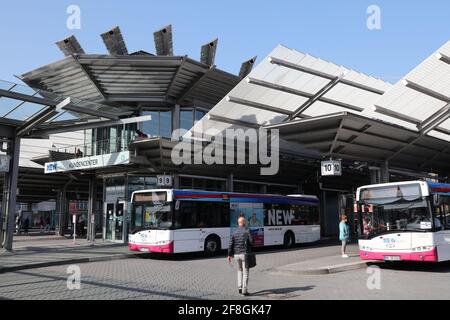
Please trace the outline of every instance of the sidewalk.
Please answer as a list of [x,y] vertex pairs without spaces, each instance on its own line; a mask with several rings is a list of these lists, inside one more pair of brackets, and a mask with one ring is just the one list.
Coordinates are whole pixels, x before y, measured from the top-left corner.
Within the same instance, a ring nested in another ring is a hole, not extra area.
[[[310,259],[299,262],[278,267],[266,271],[272,274],[295,275],[319,275],[335,273],[349,271],[364,268],[374,262],[366,261],[361,261],[359,255],[358,246],[354,244],[348,246],[347,251],[349,258],[343,258],[338,254],[328,255],[318,258]],[[336,246],[334,252],[339,252],[341,246]]]
[[82,239],[76,241],[76,245],[73,245],[72,240],[60,237],[52,236],[44,236],[39,239],[35,237],[28,239],[23,238],[14,243],[14,253],[0,251],[0,273],[10,272],[19,270],[67,264],[92,262],[131,258],[138,257],[140,253],[129,252],[127,245],[122,244],[110,243],[101,241],[97,241],[94,245]]

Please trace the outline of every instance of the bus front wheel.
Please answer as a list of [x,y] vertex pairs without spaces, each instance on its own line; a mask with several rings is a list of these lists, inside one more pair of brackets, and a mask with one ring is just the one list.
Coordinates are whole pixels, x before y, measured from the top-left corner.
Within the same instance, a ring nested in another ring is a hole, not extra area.
[[284,237],[284,241],[283,243],[285,248],[292,248],[294,246],[295,242],[295,238],[294,234],[290,231],[289,231],[285,233]]
[[220,251],[221,250],[220,239],[216,236],[209,236],[205,241],[204,249],[206,254],[210,256],[212,256],[217,255]]

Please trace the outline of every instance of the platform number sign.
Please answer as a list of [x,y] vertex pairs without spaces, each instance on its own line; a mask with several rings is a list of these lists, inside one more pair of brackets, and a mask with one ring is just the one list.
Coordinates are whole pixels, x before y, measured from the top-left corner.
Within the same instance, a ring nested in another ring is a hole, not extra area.
[[168,175],[158,175],[157,178],[157,185],[160,186],[172,186],[172,176]]
[[323,161],[321,164],[321,175],[324,176],[341,176],[342,174],[342,170],[341,161],[329,160],[331,161]]

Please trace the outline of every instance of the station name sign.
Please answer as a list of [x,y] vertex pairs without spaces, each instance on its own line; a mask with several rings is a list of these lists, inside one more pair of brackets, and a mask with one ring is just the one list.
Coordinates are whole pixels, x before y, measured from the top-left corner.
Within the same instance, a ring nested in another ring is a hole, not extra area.
[[45,174],[50,173],[65,172],[79,170],[86,170],[106,167],[129,164],[130,162],[130,152],[128,151],[114,153],[73,159],[45,163]]

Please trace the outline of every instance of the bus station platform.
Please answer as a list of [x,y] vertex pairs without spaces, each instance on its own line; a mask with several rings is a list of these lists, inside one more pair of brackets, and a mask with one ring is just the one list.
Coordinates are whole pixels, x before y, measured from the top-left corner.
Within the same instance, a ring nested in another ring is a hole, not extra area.
[[16,242],[13,253],[5,251],[0,251],[0,273],[60,265],[64,265],[93,262],[114,260],[130,258],[134,258],[140,255],[140,253],[134,253],[129,251],[127,246],[121,243],[115,243],[99,241],[92,243],[84,239],[76,240],[75,245],[73,244],[73,240],[62,237],[49,236],[35,237],[31,236]]
[[355,243],[347,247],[348,258],[342,258],[339,253],[340,247],[334,245],[336,254],[325,254],[318,258],[306,259],[302,261],[277,267],[267,271],[272,274],[291,275],[293,276],[298,275],[322,275],[343,272],[365,268],[371,265],[374,262],[368,261],[361,261],[359,255],[358,247]]

